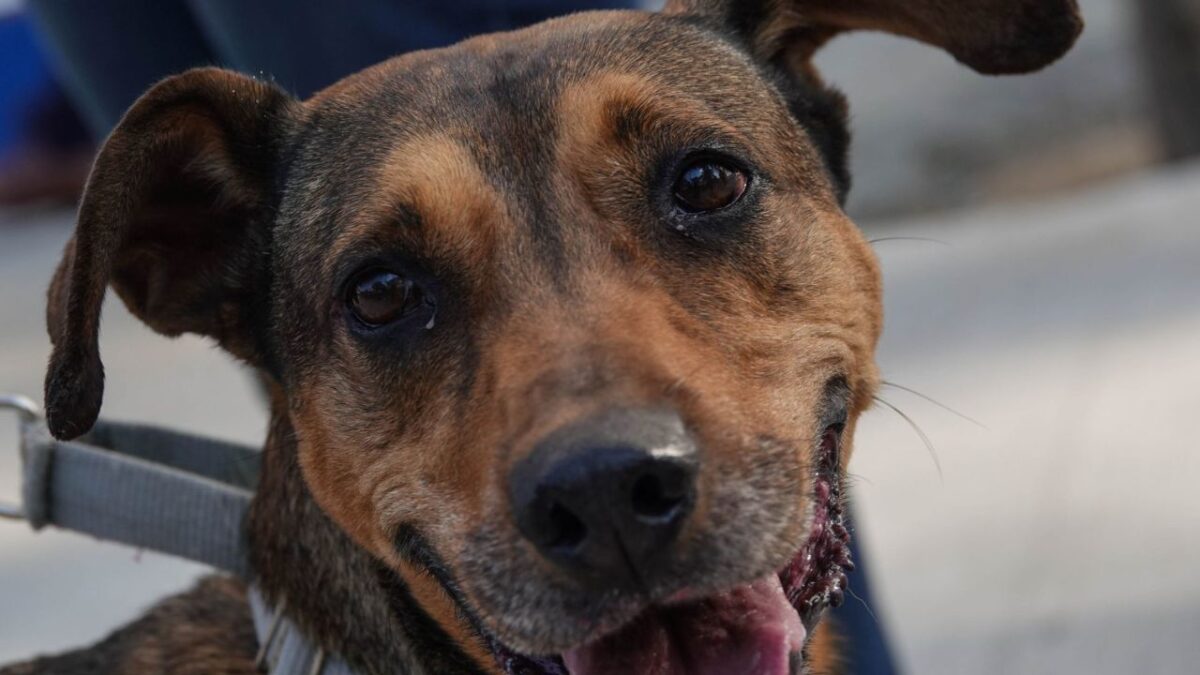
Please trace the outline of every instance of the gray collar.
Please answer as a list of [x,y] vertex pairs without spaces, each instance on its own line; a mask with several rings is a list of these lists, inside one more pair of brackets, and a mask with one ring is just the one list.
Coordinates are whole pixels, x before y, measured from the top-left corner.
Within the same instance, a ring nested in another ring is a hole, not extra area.
[[[261,453],[253,448],[142,425],[99,421],[88,434],[72,442],[52,439],[36,405],[25,397],[0,395],[0,409],[16,410],[20,419],[22,473],[21,506],[0,506],[0,516],[24,519],[37,531],[49,525],[132,546],[160,552],[203,563],[251,582],[247,543],[243,525],[252,499],[261,463]],[[286,616],[286,601],[272,610],[257,585],[250,583],[248,599],[260,648],[256,664],[262,671],[274,675],[357,675],[342,658],[316,647]]]

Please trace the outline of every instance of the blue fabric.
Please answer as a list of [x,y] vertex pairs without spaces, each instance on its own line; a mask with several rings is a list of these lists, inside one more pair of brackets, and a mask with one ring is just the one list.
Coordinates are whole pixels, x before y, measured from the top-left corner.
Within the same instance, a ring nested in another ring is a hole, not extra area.
[[53,53],[61,82],[97,140],[106,136],[132,102],[153,83],[165,76],[195,66],[216,63],[203,37],[196,28],[187,7],[173,0],[30,0],[28,7],[45,43]]
[[269,77],[303,98],[355,71],[406,52],[448,45],[474,35],[521,27],[573,11],[634,6],[630,0],[457,0],[362,1],[342,3],[338,12],[331,12],[329,0],[190,0],[189,4],[203,31],[227,65],[244,72]]
[[635,0],[355,0],[336,3],[320,0],[29,0],[29,9],[48,44],[59,57],[61,78],[97,138],[104,137],[138,95],[159,79],[197,65],[220,65],[276,82],[303,98],[355,71],[407,51],[451,44],[472,35],[516,28],[573,11],[636,6]]
[[53,87],[53,78],[37,45],[33,28],[26,17],[16,14],[0,18],[0,156],[20,142],[24,133],[25,122],[29,109],[45,92]]
[[[869,559],[860,539],[856,539],[852,545],[856,567],[849,575],[849,592],[844,605],[832,612],[831,619],[835,621],[840,634],[845,637],[849,647],[846,651],[846,675],[898,675],[901,671],[893,658],[881,617],[876,612],[875,598],[869,575]],[[853,508],[850,520],[854,519]],[[850,529],[855,530],[851,521]]]

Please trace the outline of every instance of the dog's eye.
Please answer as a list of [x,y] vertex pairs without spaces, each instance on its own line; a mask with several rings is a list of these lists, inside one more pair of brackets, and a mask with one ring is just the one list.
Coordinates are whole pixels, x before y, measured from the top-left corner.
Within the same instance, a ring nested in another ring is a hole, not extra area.
[[372,270],[359,274],[353,281],[348,291],[347,303],[354,315],[362,322],[370,326],[379,326],[390,323],[407,315],[420,308],[425,301],[421,287],[410,280],[396,273],[385,270]]
[[677,204],[687,212],[704,212],[713,211],[733,205],[745,192],[749,182],[746,173],[725,163],[710,159],[704,159],[692,163],[685,167],[677,179],[674,188],[674,193]]

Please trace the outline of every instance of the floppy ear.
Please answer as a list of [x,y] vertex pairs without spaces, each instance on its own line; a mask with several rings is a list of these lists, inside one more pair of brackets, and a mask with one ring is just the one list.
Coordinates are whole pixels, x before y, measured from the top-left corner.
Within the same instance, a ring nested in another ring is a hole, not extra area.
[[261,362],[261,286],[267,277],[271,211],[280,158],[301,105],[278,88],[232,72],[211,68],[190,71],[160,82],[134,104],[100,150],[81,202],[75,231],[49,289],[47,324],[53,346],[45,384],[46,415],[50,431],[58,438],[72,438],[90,429],[98,414],[103,392],[104,373],[98,350],[99,319],[106,286],[110,283],[134,314],[158,332],[171,336],[189,332],[210,336],[233,354],[252,363]]
[[806,69],[813,53],[834,35],[847,30],[876,30],[913,38],[946,50],[958,60],[983,74],[1015,74],[1035,71],[1055,61],[1069,50],[1084,27],[1076,0],[669,0],[665,12],[699,15],[721,23],[745,41],[760,60],[775,62],[781,57],[794,68]]

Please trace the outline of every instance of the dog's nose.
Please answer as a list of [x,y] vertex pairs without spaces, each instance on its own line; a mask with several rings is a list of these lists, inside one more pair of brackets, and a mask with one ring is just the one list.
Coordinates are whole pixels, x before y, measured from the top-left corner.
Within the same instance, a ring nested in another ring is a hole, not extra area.
[[552,433],[512,470],[509,479],[509,493],[518,527],[543,555],[582,581],[608,586],[646,583],[660,561],[668,556],[696,501],[697,452],[677,413],[663,410],[618,409],[602,413]]

